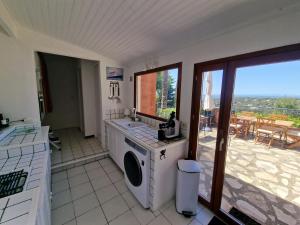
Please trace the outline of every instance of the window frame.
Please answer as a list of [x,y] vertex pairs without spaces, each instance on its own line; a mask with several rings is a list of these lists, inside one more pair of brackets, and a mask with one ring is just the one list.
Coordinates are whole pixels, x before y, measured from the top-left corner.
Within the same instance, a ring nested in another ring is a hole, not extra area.
[[[142,71],[134,73],[134,108],[136,108],[136,104],[137,90],[136,91],[137,77],[140,76],[145,75],[151,73],[155,73],[167,70],[174,69],[178,69],[177,85],[176,90],[176,119],[179,120],[180,112],[180,102],[181,90],[182,70],[182,62],[178,62],[178,63],[171,64],[159,67],[144,71]],[[160,117],[147,114],[140,112],[135,112],[139,115],[143,116],[162,121],[167,121],[167,119]]]

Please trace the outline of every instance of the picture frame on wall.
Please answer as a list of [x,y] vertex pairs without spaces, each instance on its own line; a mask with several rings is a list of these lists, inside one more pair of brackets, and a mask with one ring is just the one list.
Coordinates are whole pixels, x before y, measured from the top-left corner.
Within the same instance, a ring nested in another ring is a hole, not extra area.
[[111,67],[106,67],[106,76],[107,80],[116,80],[123,81],[124,70],[123,68]]

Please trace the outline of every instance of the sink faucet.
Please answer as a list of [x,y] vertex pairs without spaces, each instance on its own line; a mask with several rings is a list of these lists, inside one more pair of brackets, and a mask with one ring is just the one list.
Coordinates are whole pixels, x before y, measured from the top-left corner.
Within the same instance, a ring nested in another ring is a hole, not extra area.
[[136,108],[132,108],[132,112],[134,115],[133,120],[136,121]]

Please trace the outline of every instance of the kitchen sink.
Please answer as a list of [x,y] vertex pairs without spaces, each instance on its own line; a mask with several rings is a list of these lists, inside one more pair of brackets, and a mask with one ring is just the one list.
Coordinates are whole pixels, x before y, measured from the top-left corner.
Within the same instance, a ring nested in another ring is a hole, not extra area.
[[139,122],[130,122],[130,124],[129,122],[127,126],[130,128],[142,127],[147,126],[145,123]]
[[114,120],[113,122],[118,125],[126,129],[132,129],[140,127],[145,127],[148,125],[142,122],[134,122],[129,120],[121,119],[119,120]]

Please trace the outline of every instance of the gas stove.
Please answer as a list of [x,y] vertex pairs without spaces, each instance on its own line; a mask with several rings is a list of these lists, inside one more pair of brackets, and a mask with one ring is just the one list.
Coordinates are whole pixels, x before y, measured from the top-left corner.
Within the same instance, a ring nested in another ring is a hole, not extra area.
[[0,198],[3,198],[7,196],[13,195],[23,191],[24,185],[25,185],[28,174],[28,172],[24,172],[24,170],[19,170],[21,171],[17,171],[6,174],[0,175]]

